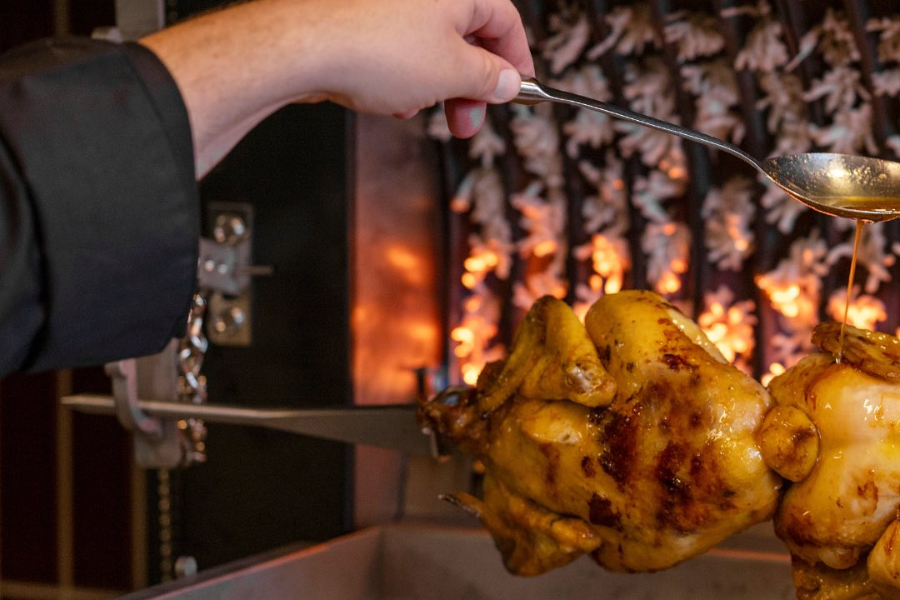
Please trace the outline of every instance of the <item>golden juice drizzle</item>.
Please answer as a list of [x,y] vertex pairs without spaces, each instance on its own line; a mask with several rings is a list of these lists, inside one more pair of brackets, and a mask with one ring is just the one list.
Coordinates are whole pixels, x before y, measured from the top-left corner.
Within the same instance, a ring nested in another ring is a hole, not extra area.
[[817,202],[826,207],[836,209],[844,209],[856,211],[867,211],[864,222],[875,222],[891,220],[900,217],[900,197],[872,197],[850,196],[838,196],[833,198],[817,198]]
[[845,331],[851,298],[858,252],[858,248],[860,241],[862,228],[865,221],[858,219],[856,225],[855,237],[851,261],[848,285],[845,303],[845,308],[840,332],[839,343],[839,349],[837,357],[837,363],[841,362],[843,350],[843,344]]

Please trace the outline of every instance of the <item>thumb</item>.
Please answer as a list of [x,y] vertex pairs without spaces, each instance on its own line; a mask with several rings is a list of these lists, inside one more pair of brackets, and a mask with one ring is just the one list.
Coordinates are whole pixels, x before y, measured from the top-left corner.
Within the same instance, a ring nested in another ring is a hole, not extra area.
[[511,101],[519,94],[521,85],[521,77],[517,70],[510,68],[503,68],[499,73],[496,85],[492,94],[492,99],[485,100],[489,102],[504,103]]
[[472,60],[468,61],[470,66],[463,72],[472,74],[467,79],[467,83],[472,86],[469,91],[459,94],[463,98],[495,104],[510,102],[520,92],[521,77],[518,71],[508,62],[499,56],[479,46],[469,45],[469,50]]

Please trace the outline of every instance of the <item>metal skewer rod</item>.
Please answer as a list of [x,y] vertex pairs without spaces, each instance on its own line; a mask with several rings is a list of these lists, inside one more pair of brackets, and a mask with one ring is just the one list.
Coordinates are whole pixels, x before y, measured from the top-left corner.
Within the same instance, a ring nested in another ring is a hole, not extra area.
[[[346,443],[370,445],[403,451],[408,454],[439,456],[433,435],[425,433],[416,421],[416,404],[398,405],[358,406],[339,408],[296,409],[292,408],[253,408],[242,406],[215,404],[197,404],[138,400],[138,406],[146,415],[167,419],[199,418],[208,422],[261,427]],[[62,398],[63,405],[85,413],[116,415],[115,400],[112,396],[74,395]]]

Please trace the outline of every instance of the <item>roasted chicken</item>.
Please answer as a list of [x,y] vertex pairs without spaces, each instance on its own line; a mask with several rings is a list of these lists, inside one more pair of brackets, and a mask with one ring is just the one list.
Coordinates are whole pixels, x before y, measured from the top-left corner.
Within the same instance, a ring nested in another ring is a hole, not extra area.
[[537,301],[520,326],[506,361],[488,365],[473,390],[441,396],[421,405],[420,417],[441,439],[477,456],[484,467],[483,496],[455,493],[448,498],[480,518],[493,537],[510,572],[534,576],[588,553],[601,565],[615,571],[650,571],[663,569],[700,554],[732,534],[773,515],[782,481],[764,462],[754,438],[772,402],[764,387],[726,362],[695,324],[653,292],[631,291],[603,297],[589,310],[584,327],[565,303],[547,296]]
[[887,599],[900,598],[900,524],[897,519],[900,502],[900,340],[893,336],[847,327],[840,362],[835,361],[840,351],[840,323],[824,323],[817,327],[812,340],[823,352],[811,354],[771,382],[769,389],[778,406],[767,415],[759,435],[760,448],[767,463],[790,482],[774,518],[776,533],[787,545],[793,557],[794,583],[800,599],[843,600],[880,596]]

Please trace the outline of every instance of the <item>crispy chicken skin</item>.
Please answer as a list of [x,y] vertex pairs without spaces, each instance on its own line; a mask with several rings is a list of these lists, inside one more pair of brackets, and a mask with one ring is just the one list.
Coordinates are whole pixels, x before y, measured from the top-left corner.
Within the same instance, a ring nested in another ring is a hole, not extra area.
[[900,536],[896,520],[900,496],[900,339],[847,326],[841,363],[834,360],[839,350],[840,323],[824,323],[817,327],[812,341],[826,352],[810,354],[770,383],[770,392],[779,406],[768,414],[759,435],[760,447],[768,464],[791,481],[774,519],[776,533],[787,545],[793,557],[794,581],[799,599],[838,600],[875,597],[900,598]]
[[754,438],[772,401],[762,386],[725,362],[695,324],[654,293],[634,291],[605,296],[590,309],[583,327],[566,304],[550,297],[539,300],[524,320],[505,362],[487,366],[475,389],[448,402],[440,398],[422,405],[421,418],[440,438],[478,456],[485,468],[483,498],[458,493],[449,498],[479,517],[492,535],[510,572],[535,576],[588,553],[605,568],[620,571],[651,571],[667,568],[701,553],[732,534],[772,516],[782,480],[765,465]]

